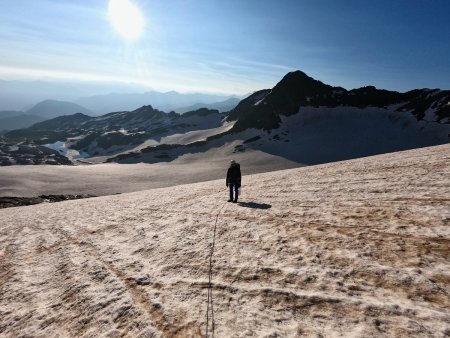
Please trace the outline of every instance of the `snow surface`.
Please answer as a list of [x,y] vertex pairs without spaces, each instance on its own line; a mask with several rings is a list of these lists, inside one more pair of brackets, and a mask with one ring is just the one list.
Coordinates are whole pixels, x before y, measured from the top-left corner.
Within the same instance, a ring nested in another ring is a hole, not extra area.
[[[282,117],[282,122],[279,128],[273,130],[260,141],[258,149],[264,152],[281,156],[292,161],[308,164],[316,164],[380,154],[389,152],[430,146],[449,142],[450,125],[418,121],[410,112],[396,112],[393,106],[388,109],[373,107],[368,107],[363,109],[352,107],[337,107],[333,108],[323,107],[301,107],[297,114],[287,117]],[[280,139],[272,139],[276,134]]]
[[63,166],[44,165],[40,166],[8,166],[0,167],[0,196],[12,196],[31,197],[46,194],[80,194],[105,195],[172,186],[222,178],[226,173],[227,168],[231,159],[235,159],[242,164],[242,173],[251,174],[302,166],[301,164],[287,160],[281,157],[269,154],[256,150],[251,150],[241,153],[233,153],[235,146],[242,143],[239,141],[229,143],[219,148],[204,149],[205,152],[188,154],[182,156],[170,163],[153,163],[121,164],[113,163],[89,165]]
[[431,122],[435,122],[439,121],[439,117],[435,114],[436,109],[430,108],[428,108],[425,112],[423,119],[424,121]]
[[[205,334],[209,264],[212,243],[215,239],[212,263],[212,292],[214,331],[216,337],[442,337],[449,334],[450,309],[450,144],[428,148],[242,177],[245,195],[240,204],[226,203],[227,193],[224,180],[213,181],[89,199],[0,210],[0,335],[7,337],[27,336],[50,337],[197,337]],[[213,239],[215,218],[218,228]]]
[[67,143],[62,141],[58,141],[51,144],[45,144],[44,146],[56,151],[61,155],[62,155],[66,157],[71,160],[74,160],[81,159],[89,157],[89,154],[85,152],[81,151],[81,152],[77,150],[68,148]]
[[205,140],[209,137],[215,135],[226,132],[232,128],[235,122],[226,122],[221,126],[216,128],[212,128],[203,130],[197,130],[191,131],[184,133],[180,133],[174,134],[161,138],[160,144],[183,144],[183,145],[199,141]]

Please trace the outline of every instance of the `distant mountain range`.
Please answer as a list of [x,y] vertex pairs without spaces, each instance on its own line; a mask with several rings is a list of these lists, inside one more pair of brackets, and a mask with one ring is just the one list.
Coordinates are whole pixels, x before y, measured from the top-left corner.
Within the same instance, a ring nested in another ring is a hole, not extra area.
[[220,95],[200,94],[182,94],[175,92],[159,93],[161,92],[149,92],[142,94],[110,94],[87,97],[77,100],[78,103],[50,99],[42,101],[22,111],[0,111],[0,134],[15,129],[26,128],[38,122],[60,116],[69,115],[77,113],[93,116],[118,111],[131,111],[141,106],[150,104],[157,109],[168,112],[172,111],[183,113],[196,110],[202,108],[214,109],[223,112],[231,110],[240,102],[240,98]]
[[[168,112],[172,110],[179,112],[180,107],[185,111],[196,110],[184,108],[200,103],[206,105],[222,102],[234,97],[240,99],[244,98],[231,95],[220,95],[196,93],[178,93],[174,91],[167,92],[149,91],[148,87],[140,84],[91,81],[74,81],[70,82],[52,81],[32,81],[0,80],[0,111],[12,110],[17,111],[26,111],[39,102],[49,99],[77,103],[99,115],[115,111],[133,110],[144,105],[151,105],[157,109]],[[226,107],[226,111],[233,109]],[[221,111],[218,107],[212,108]]]
[[43,117],[49,119],[65,115],[70,115],[78,113],[89,115],[94,115],[94,113],[88,109],[82,106],[75,103],[55,100],[45,100],[38,103],[31,108],[27,110],[27,113]]
[[44,121],[46,119],[39,116],[27,114],[23,112],[15,112],[7,111],[0,111],[0,134],[10,130],[25,128],[30,126],[38,122]]
[[94,115],[91,111],[75,103],[55,100],[45,100],[38,103],[29,109],[23,112],[21,111],[0,111],[0,132],[4,132],[16,129],[26,128],[36,123],[59,116],[68,115],[79,113]]
[[314,164],[347,159],[450,142],[450,92],[437,89],[420,89],[402,93],[378,89],[372,86],[349,90],[339,87],[332,87],[310,77],[300,71],[289,73],[273,88],[259,91],[240,101],[235,108],[222,115],[218,110],[200,109],[181,115],[174,112],[166,113],[147,105],[135,110],[116,112],[97,117],[81,113],[61,117],[35,124],[29,128],[10,132],[5,135],[7,140],[18,142],[33,140],[35,144],[47,144],[61,141],[65,148],[71,148],[84,153],[91,157],[101,157],[99,161],[114,161],[123,163],[172,161],[185,154],[203,154],[212,149],[237,155],[246,152],[263,152],[282,157],[301,164]]
[[184,94],[173,91],[163,93],[155,91],[151,91],[144,93],[116,93],[79,98],[75,102],[99,114],[103,114],[116,111],[130,111],[139,107],[150,104],[156,109],[167,112],[173,111],[181,113],[202,108],[216,109],[220,111],[228,111],[234,108],[240,100],[240,98],[223,95],[203,94],[198,93]]
[[203,108],[218,110],[220,112],[226,112],[230,111],[236,107],[238,105],[237,104],[242,100],[236,97],[232,97],[224,101],[211,103],[209,104],[203,103],[199,103],[184,107],[174,109],[174,111],[181,114],[186,112],[193,111]]
[[110,82],[86,81],[78,81],[66,82],[45,80],[40,81],[0,80],[0,111],[5,110],[14,110],[25,111],[29,109],[37,103],[49,99],[54,99],[60,101],[74,102],[77,98],[95,95],[119,92],[143,92],[149,89],[145,86],[137,84],[126,84]]

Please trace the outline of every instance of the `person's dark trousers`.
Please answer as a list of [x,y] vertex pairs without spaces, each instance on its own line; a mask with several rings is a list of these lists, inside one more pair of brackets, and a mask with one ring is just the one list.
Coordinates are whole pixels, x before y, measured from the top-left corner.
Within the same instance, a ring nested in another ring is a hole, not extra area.
[[237,201],[238,199],[238,184],[232,183],[229,184],[230,194],[230,200],[233,200],[233,189],[234,191],[234,201]]

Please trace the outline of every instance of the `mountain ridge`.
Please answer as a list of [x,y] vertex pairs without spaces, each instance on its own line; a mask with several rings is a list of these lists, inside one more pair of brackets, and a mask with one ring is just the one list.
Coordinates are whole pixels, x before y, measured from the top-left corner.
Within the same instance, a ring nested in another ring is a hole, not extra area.
[[[362,108],[370,106],[384,108],[402,103],[404,104],[395,110],[400,111],[411,111],[419,120],[423,118],[426,110],[438,105],[436,113],[439,117],[439,121],[445,119],[444,123],[450,123],[450,90],[444,91],[437,89],[418,89],[402,93],[377,88],[373,86],[367,86],[350,90],[339,87],[332,87],[312,78],[300,71],[296,71],[286,74],[283,78],[272,90],[266,90],[261,98],[251,106],[247,105],[243,109],[239,105],[231,111],[227,119],[229,121],[236,120],[237,122],[231,131],[241,131],[250,127],[267,130],[278,127],[280,122],[280,115],[289,116],[297,113],[299,108],[303,106],[328,107],[348,106]],[[436,97],[430,97],[429,94],[437,92]]]
[[92,116],[93,112],[86,108],[77,104],[72,102],[55,100],[51,99],[47,99],[36,104],[25,112],[32,114],[44,117],[45,118],[52,118],[65,115],[69,115],[77,113],[81,113]]
[[5,134],[6,138],[15,142],[21,142],[32,139],[35,144],[43,145],[58,142],[62,145],[67,144],[72,149],[96,156],[113,155],[118,152],[127,150],[138,146],[151,138],[159,139],[177,133],[193,132],[193,131],[220,127],[223,116],[218,111],[204,108],[182,114],[178,114],[174,112],[166,113],[154,108],[150,105],[146,105],[132,111],[123,111],[113,112],[100,116],[90,116],[80,113],[58,117],[35,124],[28,128],[10,131]]
[[[31,128],[7,133],[5,137],[26,137],[27,133],[40,144],[65,141],[75,150],[83,151],[101,162],[131,163],[140,161],[150,163],[172,161],[187,154],[205,153],[211,149],[228,149],[230,142],[235,144],[232,153],[248,151],[264,151],[276,156],[281,154],[289,160],[304,164],[315,164],[393,151],[450,142],[450,91],[434,89],[419,89],[403,93],[367,86],[350,90],[325,84],[300,71],[296,71],[287,74],[271,89],[257,91],[239,102],[235,108],[224,114],[211,110],[205,110],[208,114],[202,117],[201,109],[183,116],[173,112],[165,113],[147,104],[132,111],[118,111],[76,122],[76,117],[63,118],[49,127],[47,123],[38,124],[42,129],[47,124],[47,130],[38,130]],[[60,128],[56,134],[54,129],[66,120],[68,128]],[[196,116],[196,122],[190,121]],[[65,140],[58,139],[63,135]]]
[[28,114],[24,112],[18,111],[0,111],[0,133],[5,132],[16,129],[27,128],[34,124],[45,120],[45,118],[36,115]]

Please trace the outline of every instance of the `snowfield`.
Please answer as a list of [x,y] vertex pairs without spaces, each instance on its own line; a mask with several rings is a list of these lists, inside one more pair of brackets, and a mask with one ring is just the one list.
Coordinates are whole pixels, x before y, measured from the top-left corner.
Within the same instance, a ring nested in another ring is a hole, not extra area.
[[321,165],[245,176],[243,180],[243,195],[239,204],[227,203],[225,179],[88,199],[0,210],[0,335],[6,337],[30,336],[41,337],[200,337],[206,334],[209,275],[212,282],[208,320],[208,333],[217,337],[441,337],[450,335],[450,144]]

